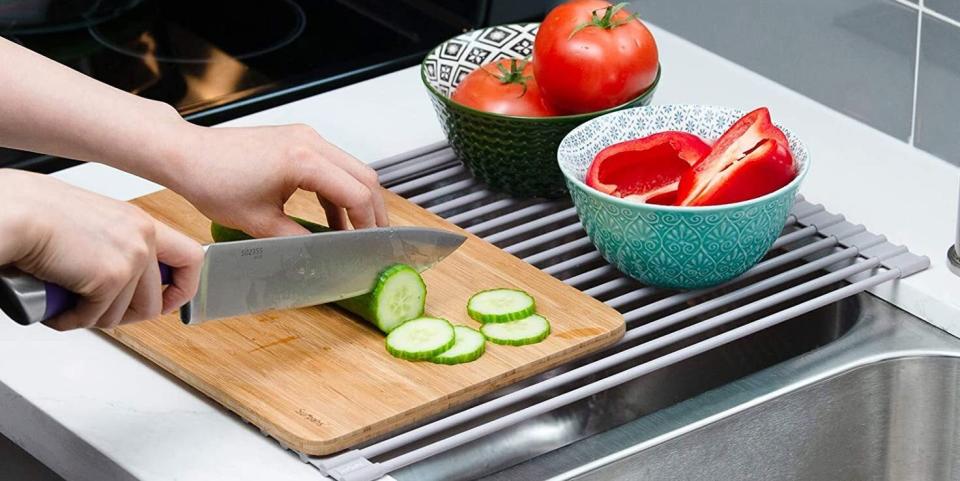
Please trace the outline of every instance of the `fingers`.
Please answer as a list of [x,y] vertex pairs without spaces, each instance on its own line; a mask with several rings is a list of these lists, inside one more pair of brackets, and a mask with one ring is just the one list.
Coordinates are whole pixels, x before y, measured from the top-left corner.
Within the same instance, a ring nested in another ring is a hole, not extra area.
[[[296,163],[300,177],[299,187],[316,193],[323,203],[324,199],[334,206],[345,210],[350,222],[354,228],[363,228],[388,225],[387,211],[377,173],[357,159],[324,140],[310,127],[303,125],[292,126],[300,138],[313,148],[296,151],[308,158],[300,158]],[[324,205],[332,225],[341,224],[340,228],[346,228],[345,223],[341,223],[342,215],[332,207]],[[311,165],[311,169],[303,169],[304,164]]]
[[112,328],[119,324],[155,318],[160,315],[162,306],[162,292],[159,267],[153,260],[157,258],[155,244],[152,244],[143,271],[134,286],[131,297],[126,299],[121,316],[115,319],[102,319],[97,323],[97,327],[106,328]]
[[385,203],[382,193],[378,175],[374,170],[357,159],[338,148],[337,146],[324,142],[326,157],[335,165],[343,169],[367,187],[371,191],[374,213],[377,226],[384,227],[389,225]]
[[299,183],[299,187],[313,192],[326,199],[335,205],[344,208],[353,227],[358,229],[373,227],[377,225],[373,199],[373,194],[369,188],[344,170],[338,169],[323,169],[316,166],[310,169],[302,169],[303,175]]
[[327,222],[330,227],[337,230],[344,230],[349,228],[346,214],[343,209],[328,201],[321,196],[317,195],[318,200],[325,212]]
[[304,235],[311,233],[307,229],[291,219],[283,213],[282,208],[266,213],[260,214],[261,218],[253,225],[246,232],[256,238],[262,238],[282,236]]
[[[132,296],[139,278],[131,275],[134,270],[143,270],[143,266],[134,267],[130,264],[125,264],[118,262],[110,269],[106,269],[91,276],[91,284],[95,286],[91,291],[79,299],[75,307],[46,321],[46,325],[56,330],[63,331],[81,328],[89,328],[97,326],[103,320],[104,324],[110,324],[114,318],[119,322]],[[121,306],[123,310],[118,311],[117,300],[121,296],[125,297],[125,303]]]
[[198,287],[204,253],[202,247],[195,241],[181,233],[160,222],[156,222],[156,252],[158,260],[173,268],[173,274],[172,283],[163,290],[162,299],[162,313],[168,313],[173,312],[194,297]]
[[[125,318],[129,317],[129,307],[135,295],[143,276],[134,279],[120,291],[102,317],[92,326],[83,326],[86,327],[96,327],[106,329],[114,327],[120,324]],[[159,297],[159,292],[154,296]]]
[[79,300],[75,307],[44,322],[45,325],[59,331],[64,331],[81,328],[92,327],[104,314],[111,305],[115,296],[105,295],[102,294],[96,297],[90,297]]

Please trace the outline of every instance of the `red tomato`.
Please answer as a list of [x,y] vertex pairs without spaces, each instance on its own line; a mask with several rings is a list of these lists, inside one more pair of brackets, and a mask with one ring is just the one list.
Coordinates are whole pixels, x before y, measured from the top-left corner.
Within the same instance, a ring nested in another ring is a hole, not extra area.
[[653,36],[643,23],[622,8],[600,0],[577,0],[559,5],[550,12],[540,26],[534,45],[534,73],[546,99],[554,108],[565,114],[592,112],[620,105],[636,97],[652,84],[658,71],[658,50]]
[[452,94],[451,99],[463,105],[487,112],[515,116],[540,117],[556,115],[556,111],[546,104],[541,96],[538,84],[533,75],[533,67],[530,61],[513,59],[501,59],[501,60],[487,64],[467,75]]

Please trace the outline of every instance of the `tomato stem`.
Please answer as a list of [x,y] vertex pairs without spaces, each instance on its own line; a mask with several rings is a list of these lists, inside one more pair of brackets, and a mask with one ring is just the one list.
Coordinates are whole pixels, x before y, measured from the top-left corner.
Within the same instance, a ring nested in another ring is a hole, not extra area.
[[510,68],[497,61],[495,64],[501,75],[497,75],[483,68],[480,68],[490,75],[496,78],[503,84],[518,84],[522,86],[522,90],[518,97],[522,97],[527,91],[527,82],[529,76],[523,76],[523,71],[529,62],[529,59],[514,59],[510,59]]
[[[625,18],[618,20],[613,20],[613,16],[629,4],[626,2],[622,2],[617,4],[591,11],[591,19],[576,26],[567,39],[569,39],[584,29],[592,26],[607,30],[611,30],[634,20],[638,19],[638,14],[634,13]],[[604,12],[602,16],[597,13],[602,11]]]

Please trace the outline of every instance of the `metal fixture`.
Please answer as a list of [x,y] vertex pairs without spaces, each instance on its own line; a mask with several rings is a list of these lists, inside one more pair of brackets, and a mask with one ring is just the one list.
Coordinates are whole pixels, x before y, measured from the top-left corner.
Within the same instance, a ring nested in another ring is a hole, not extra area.
[[[615,480],[624,479],[704,481],[722,479],[743,481],[900,480],[956,480],[960,469],[957,431],[960,425],[960,343],[957,339],[874,297],[863,295],[857,297],[858,311],[844,314],[855,323],[845,334],[825,346],[674,405],[651,416],[645,416],[492,475],[484,481],[529,480]],[[609,409],[629,409],[631,398],[644,395],[640,386],[635,386],[613,402]],[[415,478],[397,476],[402,481]]]
[[958,219],[956,227],[957,231],[954,244],[948,248],[947,253],[948,265],[951,271],[956,275],[960,276],[960,211],[958,211]]
[[929,265],[929,259],[914,254],[820,206],[799,198],[783,230],[767,257],[740,277],[720,286],[695,291],[679,292],[641,285],[607,264],[589,241],[569,200],[521,200],[490,192],[474,180],[446,144],[437,144],[373,164],[386,187],[624,313],[628,331],[620,342],[606,351],[500,392],[427,423],[330,457],[301,457],[332,479],[350,481],[374,480],[433,457],[448,454],[469,443],[616,388],[664,368],[695,359],[715,349],[772,328],[791,319],[847,299],[877,285],[921,271]]

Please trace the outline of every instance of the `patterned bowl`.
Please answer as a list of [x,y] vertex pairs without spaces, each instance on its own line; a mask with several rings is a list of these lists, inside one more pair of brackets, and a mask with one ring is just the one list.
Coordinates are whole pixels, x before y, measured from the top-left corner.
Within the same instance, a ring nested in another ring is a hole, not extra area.
[[646,284],[670,288],[690,289],[712,286],[734,278],[750,268],[763,257],[780,233],[794,201],[798,188],[809,168],[809,157],[805,146],[787,129],[777,124],[785,133],[798,168],[797,177],[782,189],[758,198],[733,204],[699,207],[681,207],[634,203],[599,192],[587,186],[583,180],[590,164],[597,153],[611,144],[667,130],[687,131],[710,141],[717,139],[730,125],[743,115],[742,111],[720,107],[692,105],[658,105],[631,109],[604,115],[575,129],[563,139],[558,151],[558,162],[576,207],[578,215],[592,241],[606,260],[628,275]]
[[523,58],[531,55],[538,23],[493,26],[465,33],[443,42],[428,54],[421,65],[421,77],[429,93],[441,124],[454,151],[464,161],[475,177],[492,189],[520,197],[560,197],[566,192],[562,175],[555,162],[557,148],[564,136],[577,126],[599,115],[628,107],[648,104],[659,81],[659,73],[653,85],[636,98],[624,104],[607,110],[585,114],[549,117],[524,117],[495,114],[481,111],[452,102],[449,97],[465,76],[482,65],[503,58]]

